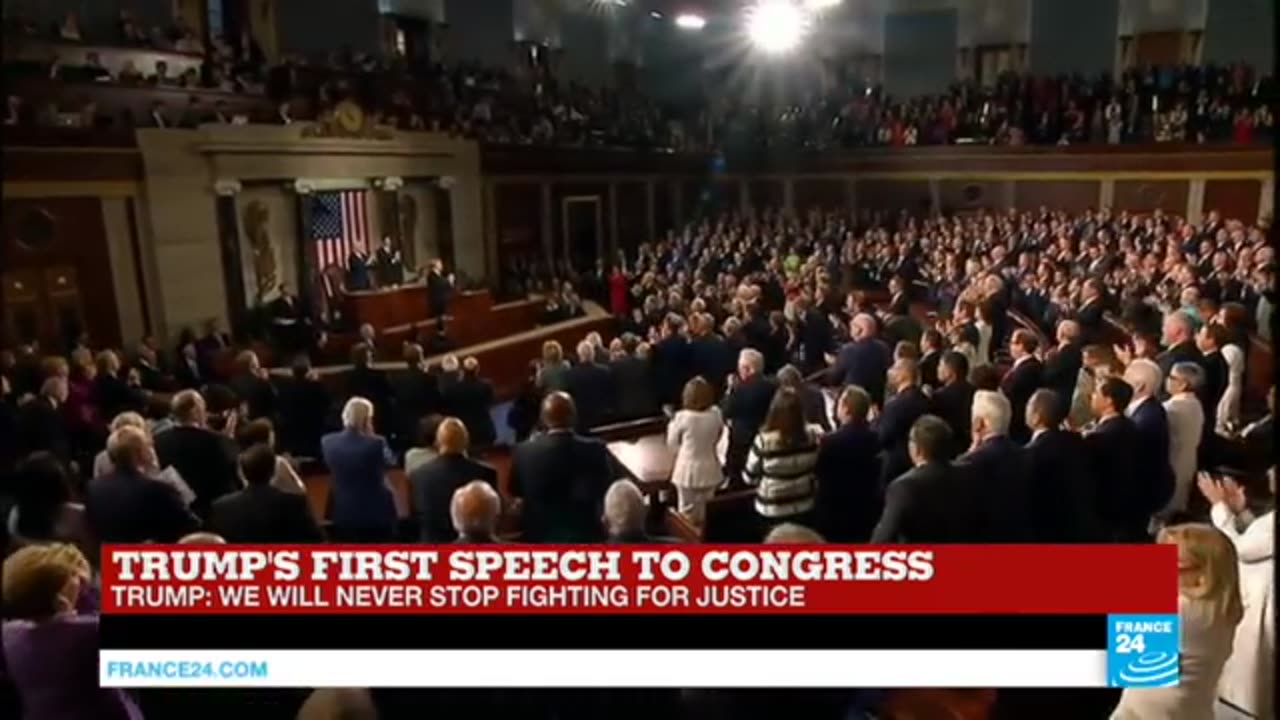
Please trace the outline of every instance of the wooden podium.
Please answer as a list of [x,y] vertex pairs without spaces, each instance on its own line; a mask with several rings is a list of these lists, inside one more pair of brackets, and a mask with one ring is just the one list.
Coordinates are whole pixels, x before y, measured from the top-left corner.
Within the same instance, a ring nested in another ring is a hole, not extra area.
[[[368,323],[374,327],[380,334],[402,328],[422,325],[429,320],[426,284],[407,284],[391,288],[345,293],[344,304],[345,314],[359,324]],[[488,290],[453,292],[448,305],[447,315],[451,320],[451,325],[461,323],[483,323],[494,307],[492,298]]]

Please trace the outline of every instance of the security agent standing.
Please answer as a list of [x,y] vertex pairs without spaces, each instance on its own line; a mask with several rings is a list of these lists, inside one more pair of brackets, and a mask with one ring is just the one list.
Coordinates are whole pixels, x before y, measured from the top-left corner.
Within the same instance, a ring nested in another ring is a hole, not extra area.
[[431,261],[426,277],[427,291],[429,306],[429,313],[431,317],[437,319],[442,318],[446,315],[449,298],[453,290],[453,278],[444,274],[442,260],[436,259]]

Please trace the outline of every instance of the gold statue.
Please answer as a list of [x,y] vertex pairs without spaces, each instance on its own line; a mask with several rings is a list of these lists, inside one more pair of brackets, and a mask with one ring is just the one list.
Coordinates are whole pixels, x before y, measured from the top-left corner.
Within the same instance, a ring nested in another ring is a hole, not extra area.
[[252,200],[243,208],[242,219],[245,234],[252,252],[252,265],[254,273],[256,302],[260,304],[266,301],[269,295],[278,289],[279,283],[275,250],[268,232],[269,211],[264,203],[258,200]]

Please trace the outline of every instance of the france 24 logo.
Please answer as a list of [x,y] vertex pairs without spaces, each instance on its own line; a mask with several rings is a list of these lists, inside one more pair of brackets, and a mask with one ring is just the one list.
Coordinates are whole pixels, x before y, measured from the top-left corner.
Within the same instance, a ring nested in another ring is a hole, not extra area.
[[1175,614],[1155,614],[1151,615],[1108,615],[1108,639],[1107,664],[1108,686],[1122,688],[1156,688],[1177,686],[1180,670],[1179,659],[1179,617]]

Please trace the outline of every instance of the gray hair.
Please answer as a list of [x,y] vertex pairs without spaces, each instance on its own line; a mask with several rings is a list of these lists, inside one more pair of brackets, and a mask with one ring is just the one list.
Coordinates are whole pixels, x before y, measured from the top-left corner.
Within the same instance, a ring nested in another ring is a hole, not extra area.
[[[473,480],[455,491],[450,501],[450,516],[453,527],[461,536],[478,536],[491,535],[496,531],[497,523],[501,510],[501,500],[496,490],[487,482],[480,480]],[[475,495],[482,499],[481,512],[466,513],[466,500],[470,495]]]
[[634,482],[625,478],[614,482],[607,490],[604,500],[604,521],[611,532],[634,530],[643,528],[647,508],[643,494]]
[[109,431],[114,432],[124,427],[133,427],[143,429],[147,429],[147,424],[144,418],[139,413],[132,411],[125,411],[115,416],[109,426]]
[[826,542],[824,538],[817,532],[807,527],[793,523],[783,523],[773,528],[764,539],[764,544],[813,544]]
[[448,354],[441,362],[441,368],[446,372],[456,372],[459,368],[460,363],[456,355],[452,354]]
[[1011,419],[1012,411],[1009,400],[1001,393],[997,391],[979,390],[974,393],[971,416],[975,420],[981,419],[987,428],[989,433],[995,435],[1003,435],[1007,434]]
[[149,437],[143,428],[131,426],[125,426],[112,432],[107,441],[106,446],[107,455],[113,466],[117,468],[138,471],[143,467],[143,456],[150,443]]
[[1196,362],[1177,362],[1170,368],[1170,376],[1178,379],[1187,384],[1188,390],[1193,391],[1199,390],[1204,381],[1204,371]]
[[745,348],[739,353],[738,364],[739,368],[747,368],[757,374],[763,372],[764,368],[764,357],[758,350],[751,348]]
[[1163,374],[1159,366],[1153,361],[1144,358],[1140,358],[1132,361],[1124,371],[1124,379],[1133,387],[1135,396],[1151,395],[1159,391]]
[[585,363],[593,362],[595,358],[595,347],[590,340],[582,340],[576,347],[577,354],[580,362]]
[[374,406],[368,399],[356,396],[349,399],[344,405],[341,415],[343,427],[349,429],[360,428],[372,422],[374,414]]

